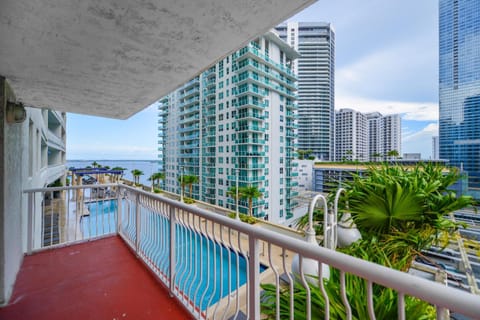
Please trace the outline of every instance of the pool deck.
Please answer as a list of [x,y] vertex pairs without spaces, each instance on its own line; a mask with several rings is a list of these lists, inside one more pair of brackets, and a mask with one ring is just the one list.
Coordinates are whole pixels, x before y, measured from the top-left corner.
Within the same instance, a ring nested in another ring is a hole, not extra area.
[[167,289],[161,284],[156,279],[118,236],[106,238],[52,250],[48,250],[25,257],[15,285],[13,294],[8,305],[0,309],[0,319],[34,319],[38,320],[75,319],[191,319],[190,314],[170,296]]

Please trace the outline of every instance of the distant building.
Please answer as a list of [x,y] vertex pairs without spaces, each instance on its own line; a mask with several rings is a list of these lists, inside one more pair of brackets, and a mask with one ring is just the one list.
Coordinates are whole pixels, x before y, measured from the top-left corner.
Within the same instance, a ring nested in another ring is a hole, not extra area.
[[421,160],[421,153],[404,153],[402,158],[404,159],[402,160]]
[[312,190],[312,177],[314,160],[293,160],[293,172],[297,175],[294,180],[298,183],[297,190],[302,191],[307,191]]
[[381,159],[386,160],[395,160],[396,157],[388,156],[389,153],[395,151],[401,156],[401,116],[397,114],[388,115],[384,116],[378,112],[366,113],[368,121],[369,147],[369,161],[376,161]]
[[[368,170],[369,166],[361,163],[355,164],[343,164],[323,162],[324,163],[316,162],[313,167],[313,191],[327,193],[337,188],[345,181],[352,180],[354,174],[363,175]],[[405,159],[392,161],[389,163],[402,166],[413,166],[420,162],[437,163],[443,165],[447,165],[448,161],[440,160],[436,161],[430,160],[406,160]],[[461,188],[461,181],[460,181],[450,189],[458,190]]]
[[[335,113],[335,161],[368,161],[397,160],[401,155],[401,118],[399,114],[388,115],[384,116],[378,112],[374,112],[365,114],[348,108],[343,108]],[[398,154],[395,156],[389,154],[394,152]]]
[[331,23],[315,22],[290,22],[276,27],[279,37],[302,55],[293,63],[293,67],[298,77],[298,150],[312,150],[315,157],[320,160],[329,161],[334,160],[334,81],[335,65],[334,61],[335,53],[335,34]]
[[448,159],[451,165],[462,168],[468,176],[468,188],[473,196],[480,199],[480,163],[479,159],[480,149],[480,49],[480,1],[462,1],[440,0],[439,5],[439,153],[440,159]]
[[335,113],[335,161],[339,161],[346,160],[350,161],[355,160],[364,161],[368,161],[369,157],[368,148],[368,124],[366,115],[351,109],[341,109]]
[[[293,209],[296,204],[293,199],[298,194],[294,189],[297,185],[292,163],[295,154],[296,120],[296,77],[291,69],[293,61],[299,54],[274,33],[270,32],[252,41],[248,45],[219,61],[210,68],[159,101],[159,111],[158,126],[160,167],[165,171],[165,190],[181,194],[181,176],[188,175],[198,176],[198,182],[185,190],[187,196],[212,204],[235,210],[236,202],[229,193],[230,187],[256,186],[263,196],[253,200],[253,216],[267,218],[272,222],[283,223],[293,216]],[[247,199],[240,199],[239,212],[247,214],[249,204]]]
[[439,137],[437,136],[433,136],[432,139],[432,160],[438,160],[439,158]]

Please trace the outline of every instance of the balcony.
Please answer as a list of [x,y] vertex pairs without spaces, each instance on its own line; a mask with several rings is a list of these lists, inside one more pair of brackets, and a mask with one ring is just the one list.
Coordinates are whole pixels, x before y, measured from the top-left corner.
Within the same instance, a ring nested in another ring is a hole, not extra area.
[[[24,319],[81,319],[94,317],[110,319],[126,317],[135,318],[157,318],[237,319],[244,315],[251,319],[260,319],[260,284],[270,283],[277,287],[277,306],[280,287],[293,293],[293,280],[290,267],[293,255],[299,254],[300,267],[310,259],[321,269],[327,266],[342,271],[338,291],[345,292],[344,276],[348,272],[364,279],[367,293],[364,301],[342,300],[346,311],[361,305],[368,307],[370,318],[374,318],[374,306],[373,288],[380,286],[391,288],[398,293],[398,318],[404,320],[406,295],[416,297],[435,306],[439,319],[446,319],[447,309],[475,319],[480,313],[480,298],[469,293],[356,258],[278,233],[258,225],[249,225],[200,208],[120,184],[110,184],[28,190],[28,228],[27,255],[17,279],[11,304],[0,310],[0,318]],[[304,299],[306,318],[311,320],[311,294],[308,290]],[[312,278],[300,270],[300,286],[308,287],[306,279]],[[59,193],[50,204],[41,203],[47,196]],[[46,221],[55,222],[57,228],[47,228]],[[321,288],[323,281],[314,280]],[[57,239],[55,243],[44,239]]]
[[127,316],[134,319],[149,318],[188,319],[192,316],[169,296],[167,290],[155,281],[148,269],[143,266],[120,237],[112,236],[99,240],[41,252],[25,257],[22,267],[19,273],[11,301],[19,301],[0,310],[0,319],[87,319],[91,318],[120,319]]
[[248,45],[240,50],[239,53],[239,58],[245,55],[249,56],[253,58],[258,57],[264,60],[270,66],[274,68],[279,72],[291,80],[294,81],[296,80],[294,73],[292,72],[290,68],[284,65],[280,64],[276,62],[271,59],[258,49],[252,46],[253,45]]

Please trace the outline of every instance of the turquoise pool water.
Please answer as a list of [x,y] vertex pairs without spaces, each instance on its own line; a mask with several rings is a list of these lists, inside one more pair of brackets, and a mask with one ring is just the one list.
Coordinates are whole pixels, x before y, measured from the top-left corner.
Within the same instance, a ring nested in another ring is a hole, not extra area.
[[[175,237],[176,275],[175,282],[179,289],[191,299],[196,306],[203,310],[212,305],[235,289],[245,284],[247,279],[247,262],[244,256],[204,236],[191,232],[183,226],[177,225],[175,229]],[[170,228],[170,221],[163,216],[141,209],[141,249],[165,276],[169,276]],[[90,216],[81,218],[84,235],[97,236],[115,231],[116,222],[114,213],[117,205],[115,200],[109,200],[89,204]],[[135,242],[136,220],[134,214],[127,214],[128,208],[123,202],[122,217],[122,228]],[[260,265],[260,272],[266,271],[266,266]]]

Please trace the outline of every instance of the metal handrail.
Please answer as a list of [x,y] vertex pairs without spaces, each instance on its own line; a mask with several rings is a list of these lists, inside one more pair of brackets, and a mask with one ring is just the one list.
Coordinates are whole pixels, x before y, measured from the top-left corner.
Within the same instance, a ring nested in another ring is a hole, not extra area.
[[[240,247],[240,252],[248,257],[247,298],[247,314],[252,319],[260,319],[260,275],[259,268],[260,242],[265,242],[269,247],[274,246],[279,247],[285,252],[290,251],[301,255],[300,263],[306,259],[312,259],[318,261],[320,266],[324,264],[340,270],[342,274],[348,273],[367,279],[370,291],[373,283],[395,290],[399,293],[399,307],[404,307],[404,295],[416,297],[434,305],[439,309],[448,309],[476,319],[480,313],[480,297],[469,293],[373,263],[280,234],[267,229],[257,227],[190,205],[139,189],[121,184],[105,184],[101,185],[75,186],[52,188],[40,188],[25,190],[26,193],[45,192],[79,189],[83,188],[116,187],[118,199],[122,199],[123,193],[127,191],[134,196],[136,200],[132,200],[135,210],[127,213],[133,212],[137,216],[132,218],[136,223],[136,239],[127,239],[137,252],[140,257],[150,266],[151,262],[141,250],[141,244],[139,235],[142,230],[139,223],[145,223],[140,217],[140,198],[155,204],[148,208],[154,213],[161,208],[169,208],[168,214],[157,212],[170,220],[170,237],[175,234],[176,214],[185,214],[193,217],[193,224],[189,225],[191,217],[185,222],[191,232],[197,234],[209,234],[208,226],[202,227],[201,221],[210,221],[212,228],[216,226],[222,230],[229,230],[225,237],[230,237],[232,230],[248,238],[248,252]],[[170,291],[175,292],[175,264],[174,257],[170,257]],[[191,303],[180,294],[174,294],[196,317],[206,317],[190,306]],[[224,242],[224,236],[221,232],[220,240],[216,235],[211,236],[216,243]],[[370,295],[368,301],[369,310],[373,310],[373,303]],[[174,242],[170,241],[170,252],[175,253]],[[117,222],[121,225],[120,212],[117,217]],[[403,311],[399,311],[400,318],[404,318]],[[119,226],[116,233],[122,233]]]

